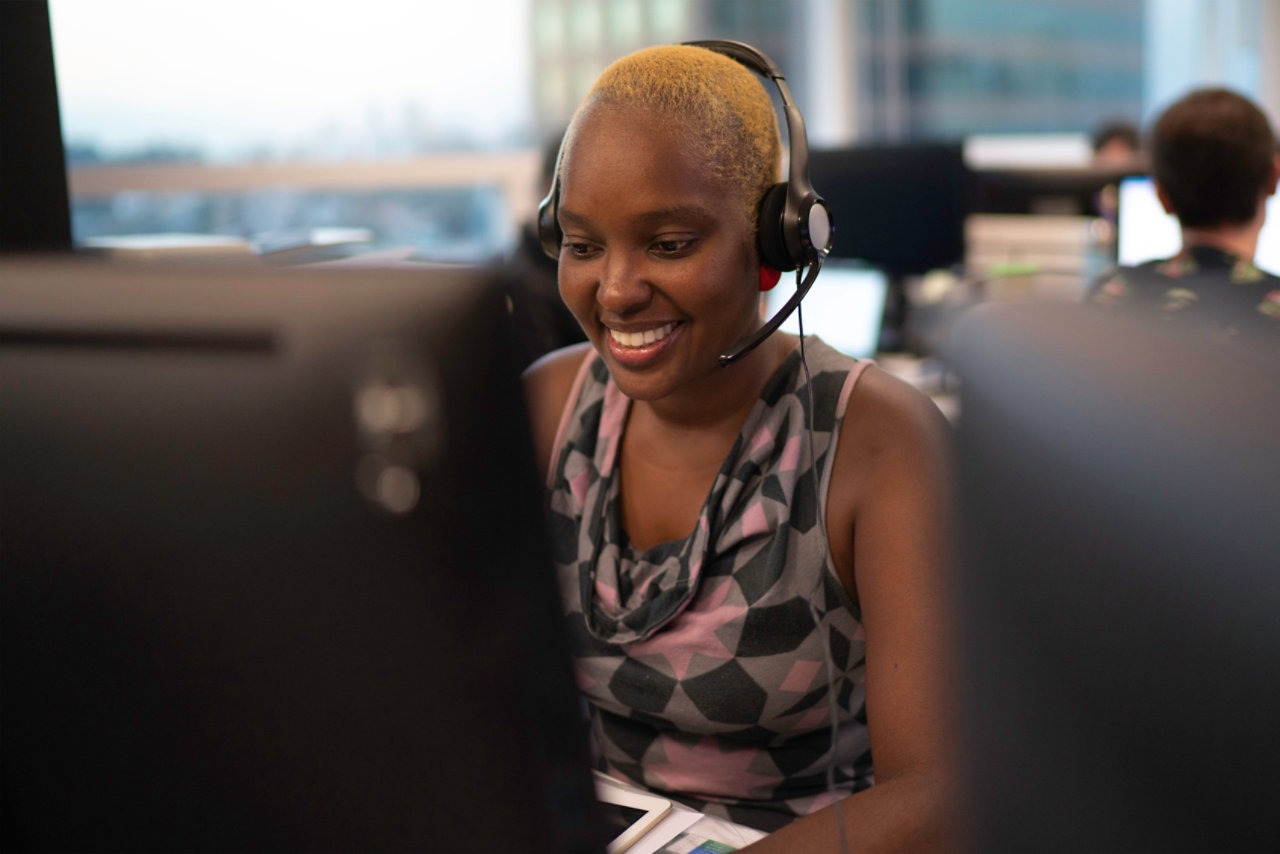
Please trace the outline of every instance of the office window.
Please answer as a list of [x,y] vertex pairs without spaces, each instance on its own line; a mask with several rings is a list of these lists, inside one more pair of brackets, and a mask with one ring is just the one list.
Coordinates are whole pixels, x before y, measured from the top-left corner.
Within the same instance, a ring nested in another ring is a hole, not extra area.
[[727,30],[739,30],[747,25],[749,9],[747,3],[742,0],[713,0],[707,15],[714,26],[723,28]]
[[567,93],[568,81],[566,71],[563,66],[556,65],[545,67],[539,71],[538,88],[539,105],[540,113],[544,115],[561,115],[572,109],[568,91]]
[[672,42],[679,41],[685,34],[688,26],[686,18],[687,5],[681,0],[650,0],[650,12],[655,41],[660,42]]
[[642,37],[644,24],[643,19],[643,11],[639,0],[613,0],[608,5],[610,37],[615,44],[631,46]]
[[602,40],[603,25],[601,9],[597,0],[578,0],[572,7],[572,13],[569,20],[572,46],[578,50],[593,50],[599,48]]
[[573,87],[569,97],[574,109],[592,87],[603,68],[598,62],[586,61],[579,64],[575,69],[573,80]]
[[862,102],[858,128],[863,138],[956,138],[976,133],[1087,132],[1108,119],[1122,117],[1138,122],[1143,113],[1146,10],[1145,0],[1059,0],[1033,3],[1022,0],[863,0],[858,10]]
[[[552,38],[554,9],[535,21],[527,4],[510,0],[472,0],[459,4],[394,0],[301,4],[287,0],[221,0],[217,3],[158,0],[50,0],[51,19],[73,199],[73,227],[77,240],[137,232],[208,232],[254,239],[263,233],[322,226],[369,229],[372,246],[407,245],[429,259],[480,260],[510,242],[528,199],[513,191],[534,179],[511,174],[506,155],[535,147],[530,31],[535,25]],[[470,166],[458,177],[432,163],[464,152],[491,157],[496,167]]]
[[552,3],[543,3],[535,6],[534,13],[534,32],[538,50],[545,52],[555,52],[561,50],[563,43],[563,18],[562,9],[559,5]]

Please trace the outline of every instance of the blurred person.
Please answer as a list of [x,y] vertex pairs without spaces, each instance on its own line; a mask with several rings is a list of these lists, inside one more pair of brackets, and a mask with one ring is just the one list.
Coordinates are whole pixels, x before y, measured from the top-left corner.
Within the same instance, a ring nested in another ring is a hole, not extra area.
[[[511,316],[520,370],[547,353],[568,345],[586,340],[582,329],[560,296],[557,278],[558,262],[543,251],[537,233],[537,214],[536,209],[521,223],[515,246],[502,271]],[[544,143],[539,174],[539,200],[549,191],[555,173],[560,137],[556,136]]]
[[1141,138],[1138,126],[1126,119],[1115,119],[1103,123],[1094,133],[1091,141],[1093,166],[1099,168],[1126,168],[1133,165],[1139,160],[1141,149]]
[[1195,327],[1224,343],[1244,333],[1274,337],[1280,332],[1280,279],[1259,269],[1252,263],[1265,219],[1267,198],[1275,193],[1280,169],[1274,130],[1261,110],[1245,97],[1224,88],[1195,89],[1168,107],[1153,124],[1148,147],[1156,193],[1164,210],[1178,218],[1183,246],[1175,257],[1120,267],[1103,274],[1086,297],[1094,305],[1155,315],[1176,323]]
[[1115,237],[1119,205],[1119,189],[1118,178],[1125,174],[1146,171],[1139,127],[1127,119],[1117,118],[1103,123],[1095,131],[1091,140],[1092,156],[1091,165],[1093,169],[1114,172],[1116,180],[1109,181],[1098,193],[1094,201],[1094,207],[1106,230],[1096,235],[1106,246],[1109,262],[1115,262]]
[[706,812],[769,832],[751,851],[919,850],[943,846],[951,825],[944,588],[949,495],[948,424],[926,395],[870,364],[843,355],[816,338],[774,333],[726,367],[719,358],[761,328],[759,293],[777,283],[779,271],[762,261],[765,222],[759,207],[780,179],[781,141],[769,94],[755,73],[717,51],[682,45],[646,49],[622,58],[604,71],[575,114],[563,141],[557,188],[547,202],[559,229],[548,242],[559,255],[559,288],[590,342],[549,354],[525,373],[536,447],[546,481],[557,563],[600,769]]

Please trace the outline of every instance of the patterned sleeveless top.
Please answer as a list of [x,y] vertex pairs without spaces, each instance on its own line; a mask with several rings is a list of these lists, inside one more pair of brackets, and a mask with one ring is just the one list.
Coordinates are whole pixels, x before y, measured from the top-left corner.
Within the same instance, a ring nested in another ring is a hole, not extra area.
[[[599,769],[665,794],[711,814],[769,831],[874,783],[865,712],[865,642],[859,613],[833,569],[823,527],[832,458],[850,393],[867,362],[854,361],[810,336],[805,343],[814,396],[813,461],[806,429],[807,391],[798,347],[769,380],[719,473],[690,536],[637,552],[620,525],[618,455],[630,404],[595,353],[585,360],[563,416],[547,481],[557,566],[570,628],[579,685],[586,695]],[[835,691],[839,734],[832,750],[828,691]],[[835,667],[830,683],[823,644],[829,644]],[[828,793],[826,772],[833,762],[837,792]]]

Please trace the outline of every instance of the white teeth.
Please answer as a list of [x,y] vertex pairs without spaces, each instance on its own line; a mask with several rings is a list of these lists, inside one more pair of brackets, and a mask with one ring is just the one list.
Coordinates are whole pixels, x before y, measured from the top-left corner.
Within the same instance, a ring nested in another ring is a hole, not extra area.
[[609,333],[613,340],[624,347],[636,348],[655,343],[665,338],[675,328],[675,323],[670,323],[657,329],[631,333],[609,329]]

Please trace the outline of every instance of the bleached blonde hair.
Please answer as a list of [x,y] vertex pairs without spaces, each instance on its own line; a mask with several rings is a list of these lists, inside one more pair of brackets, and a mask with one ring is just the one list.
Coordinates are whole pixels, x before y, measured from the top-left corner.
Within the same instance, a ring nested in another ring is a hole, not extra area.
[[615,109],[648,111],[655,114],[718,178],[742,190],[748,221],[755,224],[760,201],[770,186],[779,181],[781,147],[775,110],[759,77],[733,59],[705,48],[683,45],[649,47],[619,59],[606,68],[578,108],[566,133],[561,160],[588,118]]

